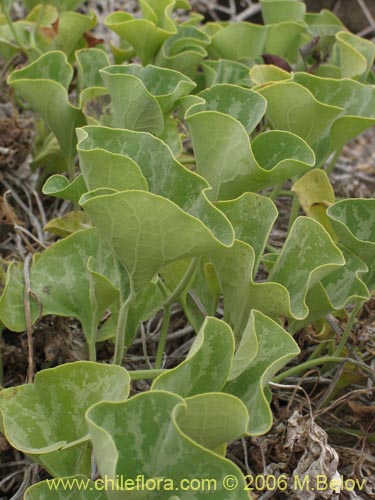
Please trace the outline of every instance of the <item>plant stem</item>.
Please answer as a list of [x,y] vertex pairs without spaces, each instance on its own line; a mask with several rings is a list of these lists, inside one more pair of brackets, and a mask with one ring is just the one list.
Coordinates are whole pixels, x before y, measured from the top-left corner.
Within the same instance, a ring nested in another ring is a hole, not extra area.
[[173,290],[168,297],[168,291],[164,283],[159,278],[159,285],[165,297],[165,300],[163,305],[164,311],[164,316],[155,361],[155,369],[160,369],[161,367],[163,355],[166,345],[171,313],[171,306],[186,288],[188,285],[194,274],[199,262],[199,258],[195,256],[192,260],[187,270],[174,290]]
[[0,4],[3,8],[3,13],[6,21],[12,34],[17,45],[19,49],[23,54],[27,56],[28,51],[21,41],[14,27],[13,22],[6,7],[4,2],[0,0]]
[[113,363],[121,366],[124,354],[125,335],[127,323],[129,309],[133,299],[133,294],[131,291],[129,295],[125,301],[121,303],[120,307],[119,314],[116,331],[115,349]]
[[351,312],[347,322],[339,344],[335,350],[333,354],[333,356],[340,356],[342,353],[348,340],[350,333],[355,322],[357,318],[357,316],[359,312],[362,307],[363,303],[362,301],[359,301],[353,308]]
[[313,368],[319,365],[331,363],[342,363],[349,362],[363,369],[367,372],[371,374],[374,379],[375,377],[375,371],[370,367],[364,363],[350,358],[345,358],[333,356],[328,356],[309,360],[301,364],[291,368],[280,374],[275,377],[272,382],[278,383],[288,377],[295,376],[309,368]]
[[317,359],[317,358],[322,352],[326,348],[328,340],[323,342],[322,342],[315,348],[313,352],[308,359],[310,360]]
[[335,167],[337,161],[341,153],[341,150],[339,150],[334,153],[332,158],[325,170],[326,170],[327,175],[330,175]]
[[[195,256],[192,260],[189,266],[184,275],[176,287],[166,299],[163,305],[164,309],[168,306],[173,304],[185,289],[188,285],[195,272],[199,262],[199,258]],[[163,293],[165,293],[165,286],[163,289]]]
[[268,196],[272,201],[276,200],[281,190],[282,186],[282,184],[277,184],[269,194]]
[[0,390],[2,389],[3,385],[3,329],[1,325],[0,326]]
[[167,335],[170,321],[171,311],[171,304],[165,305],[163,321],[160,334],[159,342],[156,355],[155,364],[155,369],[160,369],[162,364],[163,353],[164,353],[167,339]]
[[128,372],[132,381],[141,380],[149,380],[154,379],[163,373],[167,372],[169,370],[161,369],[153,369],[149,370],[138,370],[130,371]]
[[299,201],[297,196],[293,196],[293,200],[291,209],[290,214],[289,220],[287,233],[287,237],[289,236],[291,229],[294,223],[298,216],[299,208]]

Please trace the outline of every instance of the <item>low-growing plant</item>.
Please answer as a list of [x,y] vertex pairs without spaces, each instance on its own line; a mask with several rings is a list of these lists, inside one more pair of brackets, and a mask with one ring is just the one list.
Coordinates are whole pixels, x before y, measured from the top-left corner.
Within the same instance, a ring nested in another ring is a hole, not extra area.
[[[341,314],[349,303],[358,309],[374,290],[375,226],[375,200],[366,199],[336,200],[328,176],[345,144],[375,123],[373,75],[374,44],[348,33],[333,13],[306,14],[304,4],[296,0],[262,0],[264,26],[247,23],[201,23],[201,18],[193,13],[180,22],[173,10],[190,8],[186,0],[142,0],[142,19],[123,12],[112,13],[105,24],[119,36],[119,47],[111,47],[116,64],[112,65],[104,47],[82,48],[82,34],[93,27],[93,23],[63,29],[65,20],[76,17],[68,10],[83,2],[25,2],[32,10],[24,20],[11,24],[6,5],[1,35],[3,53],[10,55],[24,47],[32,62],[11,72],[7,81],[19,99],[37,112],[50,132],[34,161],[52,173],[50,149],[61,153],[70,176],[53,175],[44,183],[43,194],[73,201],[77,207],[68,217],[50,221],[47,228],[62,237],[41,253],[34,254],[30,267],[18,262],[10,262],[0,304],[0,321],[12,332],[22,332],[45,314],[78,318],[86,340],[90,360],[67,364],[37,374],[34,383],[0,392],[1,429],[11,444],[42,465],[53,477],[90,477],[92,449],[100,474],[109,478],[126,477],[217,478],[232,475],[240,481],[237,491],[216,490],[217,499],[248,498],[240,468],[225,458],[227,443],[246,435],[256,436],[266,433],[272,425],[270,381],[300,351],[292,335],[304,326],[323,319],[328,314]],[[147,371],[126,371],[122,366],[125,350],[132,346],[140,325],[161,310],[165,311],[154,368]],[[171,306],[178,301],[197,335],[186,359],[172,369],[163,369]],[[278,214],[275,201],[281,191],[293,200],[286,240],[278,250],[267,243]],[[96,343],[111,338],[116,345],[112,367],[96,363]],[[153,379],[150,391],[128,398],[130,380]],[[104,492],[93,493],[93,498],[144,498],[144,492]],[[41,482],[27,490],[26,499],[48,498],[47,484]],[[340,359],[345,345],[341,342],[329,357],[313,359],[316,365]],[[18,42],[26,23],[35,23],[33,40]],[[170,499],[201,499],[203,492],[171,493]],[[73,489],[70,497],[60,488],[60,497],[79,498],[81,493]],[[215,318],[220,299],[224,309],[223,319]],[[46,27],[60,21],[52,39]],[[292,181],[292,190],[282,190],[285,181]],[[42,53],[36,58],[30,56],[30,50]],[[30,309],[25,315],[25,295]],[[155,491],[146,497],[161,498]]]

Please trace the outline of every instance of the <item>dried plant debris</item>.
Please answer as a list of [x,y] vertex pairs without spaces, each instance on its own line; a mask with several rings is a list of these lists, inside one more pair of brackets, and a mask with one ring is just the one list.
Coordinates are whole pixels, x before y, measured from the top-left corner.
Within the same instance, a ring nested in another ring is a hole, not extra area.
[[[324,477],[329,483],[334,482],[339,485],[340,483],[340,475],[338,471],[339,458],[337,453],[328,443],[328,437],[326,433],[313,419],[304,417],[296,410],[288,420],[286,446],[290,451],[302,453],[297,466],[292,473],[293,478],[298,477],[301,484],[308,484],[308,488],[299,491],[295,493],[294,498],[304,500],[313,500],[321,495],[321,498],[338,498],[340,487],[335,491],[329,488],[323,491],[319,491],[319,483]],[[295,480],[294,486],[298,485]]]

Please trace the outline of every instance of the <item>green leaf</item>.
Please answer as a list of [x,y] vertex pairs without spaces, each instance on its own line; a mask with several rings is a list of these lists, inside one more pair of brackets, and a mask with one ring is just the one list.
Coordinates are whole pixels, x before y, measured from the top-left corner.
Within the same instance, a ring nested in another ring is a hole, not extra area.
[[333,122],[342,114],[342,108],[335,106],[324,104],[317,100],[310,91],[301,85],[294,82],[284,81],[280,81],[258,89],[258,92],[267,99],[267,110],[266,115],[273,128],[280,130],[284,130],[295,133],[305,140],[310,146],[314,146],[319,141],[328,134]]
[[53,51],[44,54],[31,64],[21,69],[13,71],[8,78],[9,85],[41,115],[57,138],[61,148],[68,159],[74,158],[76,144],[75,133],[75,128],[84,124],[84,118],[80,110],[69,103],[67,90],[73,75],[73,69],[68,63],[66,57],[62,52]]
[[108,56],[103,50],[96,48],[90,48],[88,49],[82,49],[75,52],[75,55],[77,63],[77,72],[78,86],[80,91],[90,87],[100,87],[103,83],[99,70],[108,66],[110,63]]
[[295,317],[303,318],[309,313],[305,301],[306,294],[309,288],[339,267],[344,265],[345,261],[341,251],[335,246],[329,235],[321,225],[312,219],[305,217],[298,217],[292,227],[290,233],[281,253],[274,266],[269,279],[284,285],[288,289],[291,300],[291,310]]
[[63,51],[67,56],[71,55],[74,50],[77,46],[84,33],[89,31],[95,26],[96,22],[88,16],[77,12],[69,11],[62,13],[59,18],[58,31],[53,43],[55,49]]
[[[97,324],[105,310],[117,297],[118,291],[106,276],[112,277],[114,264],[110,257],[102,261],[101,256],[102,249],[95,228],[77,232],[57,242],[34,259],[30,272],[30,287],[41,306],[43,315],[55,314],[60,316],[75,317],[81,321],[85,335],[90,341],[95,334],[92,326],[93,320]],[[21,267],[13,263],[9,268],[6,285],[0,300],[0,316],[5,325],[12,331],[23,331],[26,327],[25,321],[24,286]],[[95,256],[102,267],[101,273],[107,285],[105,291],[97,299],[100,303],[97,312],[92,310],[90,300],[90,276],[87,272],[87,262],[91,256]],[[39,316],[39,306],[31,296],[30,301],[32,322],[36,321]]]
[[[105,492],[99,490],[104,484],[98,484],[84,476],[76,476],[66,477],[55,480],[48,480],[39,482],[31,486],[26,490],[24,498],[26,500],[47,500],[51,499],[51,492],[56,492],[59,499],[66,500],[107,500],[108,498]],[[100,488],[95,488],[97,484]]]
[[[92,441],[100,472],[110,478],[115,478],[117,474],[126,474],[127,478],[135,480],[140,473],[147,478],[168,478],[172,480],[164,484],[164,496],[175,493],[175,487],[179,486],[181,479],[197,479],[208,478],[216,480],[215,498],[225,500],[247,500],[248,496],[244,489],[244,480],[239,469],[232,463],[203,446],[208,445],[214,446],[228,439],[232,440],[245,430],[247,422],[246,408],[235,397],[231,400],[223,394],[209,394],[185,400],[176,395],[165,392],[153,391],[135,396],[125,403],[101,403],[90,409],[87,415]],[[222,479],[226,474],[233,474],[238,480],[238,489],[232,492],[223,490]],[[178,495],[181,500],[201,500],[208,492],[179,490]],[[145,492],[133,492],[128,494],[131,499],[145,498]],[[122,498],[123,492],[107,491],[111,499]],[[160,498],[160,491],[147,491],[147,498]],[[123,421],[131,425],[124,426]],[[231,408],[231,415],[226,411]]]
[[91,467],[91,453],[87,425],[84,417],[86,410],[101,400],[122,401],[128,397],[130,386],[130,378],[126,370],[121,367],[81,361],[63,365],[37,373],[34,383],[5,389],[0,394],[0,408],[2,416],[4,434],[13,447],[27,454],[42,465],[52,476],[65,476],[80,474],[90,475]]
[[[254,278],[258,270],[260,260],[262,256],[272,227],[278,215],[277,209],[274,203],[270,199],[254,193],[244,193],[242,196],[235,200],[219,202],[216,205],[228,218],[234,227],[236,239],[243,241],[253,247],[255,257],[253,274]],[[262,220],[262,224],[258,223]]]
[[[300,63],[301,57],[300,49],[306,37],[306,26],[303,22],[297,21],[287,21],[272,25],[270,25],[265,46],[265,52],[272,55],[281,57],[287,60],[290,64],[294,65]],[[304,6],[303,2],[298,5]]]
[[296,193],[300,204],[306,215],[320,222],[334,240],[336,240],[336,236],[326,213],[326,209],[335,202],[335,195],[328,177],[324,170],[319,169],[315,169],[306,174],[293,185],[292,191]]
[[255,191],[268,186],[280,183],[290,177],[303,174],[315,164],[314,154],[305,142],[296,135],[280,131],[271,131],[258,135],[251,147],[248,134],[260,120],[265,110],[265,103],[258,93],[251,90],[229,85],[218,85],[200,94],[207,102],[193,105],[187,112],[187,121],[190,131],[198,170],[210,183],[213,189],[211,198],[217,200],[232,199],[247,191]]
[[206,87],[210,87],[214,85],[226,83],[235,85],[233,84],[249,87],[253,86],[249,77],[249,67],[241,63],[234,61],[221,59],[217,61],[212,60],[205,61],[202,65],[205,78]]
[[346,31],[341,31],[336,34],[339,64],[343,77],[359,79],[360,81],[365,82],[372,67],[375,56],[375,46],[371,41],[355,35]]
[[68,178],[62,175],[57,174],[48,178],[42,189],[43,194],[50,196],[75,202],[77,202],[83,194],[87,192],[87,188],[82,175],[78,175],[71,183]]
[[162,133],[164,129],[164,121],[162,111],[157,101],[147,90],[140,79],[135,76],[130,74],[126,74],[126,66],[110,66],[100,71],[102,77],[111,99],[109,115],[101,118],[101,123],[115,127],[143,131],[148,131],[157,135]]
[[196,77],[196,72],[199,65],[207,55],[206,47],[210,44],[210,38],[203,31],[191,26],[182,26],[178,28],[178,32],[169,38],[162,46],[155,59],[155,64],[178,71],[187,75],[192,78]]
[[208,49],[209,57],[213,59],[228,59],[232,61],[241,61],[259,58],[264,51],[265,43],[269,27],[254,24],[247,22],[239,22],[234,24],[230,24],[220,29],[213,35],[211,44]]
[[[107,241],[126,269],[130,277],[135,291],[140,291],[164,265],[179,259],[201,255],[221,246],[230,246],[233,242],[233,230],[226,218],[219,213],[213,214],[218,224],[210,228],[199,219],[185,212],[170,200],[151,193],[140,191],[127,191],[108,195],[99,195],[88,199],[84,197],[81,201],[81,205],[86,210],[97,227],[102,238]],[[157,220],[154,214],[158,214]]]
[[348,199],[339,201],[330,207],[327,211],[328,216],[339,239],[339,241],[353,253],[358,256],[368,265],[370,271],[365,280],[372,292],[375,286],[375,278],[373,268],[373,264],[375,256],[375,200],[371,199]]
[[187,115],[188,117],[192,115],[206,111],[213,111],[227,114],[239,121],[249,134],[253,131],[263,116],[266,110],[266,100],[256,93],[251,90],[228,84],[219,84],[200,93],[198,96],[204,99],[205,103],[198,103],[188,110]]
[[[48,3],[50,3],[54,5],[58,8],[60,12],[65,11],[67,10],[72,11],[76,10],[80,5],[84,3],[84,0],[48,0]],[[43,3],[44,0],[25,0],[26,7],[30,10],[32,8],[36,5],[40,3]]]
[[274,24],[292,20],[298,20],[302,21],[304,18],[306,10],[306,5],[298,0],[261,0],[262,14],[265,24]]
[[74,210],[60,217],[50,219],[44,227],[44,230],[63,238],[80,230],[90,228],[90,222],[88,217],[83,211],[79,210]]
[[105,20],[105,25],[125,40],[132,46],[133,46],[143,65],[149,64],[164,41],[178,31],[170,16],[175,4],[175,0],[142,0],[141,6],[144,19],[135,19],[129,14],[125,12],[115,12],[109,15]]
[[299,347],[290,335],[280,326],[272,320],[259,312],[252,310],[249,321],[252,331],[252,339],[258,339],[253,344],[253,349],[256,354],[249,362],[247,368],[236,378],[227,383],[223,390],[241,399],[249,410],[249,420],[248,433],[252,435],[259,435],[267,432],[272,424],[272,413],[264,389],[276,373],[300,352]]
[[256,309],[273,318],[281,316],[297,319],[303,319],[308,316],[309,311],[306,305],[306,294],[317,282],[346,263],[342,254],[334,244],[328,234],[320,224],[311,219],[302,216],[296,220],[267,281],[262,283],[253,283],[255,255],[253,248],[246,243],[237,240],[231,248],[220,250],[210,254],[210,260],[214,265],[225,301],[224,318],[234,330],[235,336],[238,342],[247,325],[249,309]]
[[250,75],[251,81],[257,85],[261,85],[266,83],[287,80],[289,80],[291,77],[290,73],[278,67],[271,65],[254,65],[250,70]]
[[362,279],[369,269],[364,262],[346,248],[340,245],[339,247],[343,254],[346,262],[345,266],[335,271],[323,279],[321,282],[329,299],[333,309],[339,310],[344,308],[350,302],[361,300],[368,300],[370,295],[368,290]]
[[192,346],[186,359],[175,368],[159,376],[154,382],[152,386],[152,390],[165,390],[179,395],[183,397],[187,397],[210,392],[220,391],[223,387],[227,379],[231,367],[234,350],[234,341],[233,334],[229,326],[225,323],[209,316],[205,320],[197,337]]
[[[145,68],[136,64],[126,65],[108,66],[99,71],[110,95],[110,105],[102,105],[108,97],[101,95],[104,91],[100,88],[87,89],[80,99],[85,103],[85,110],[101,123],[116,127],[142,131],[148,131],[158,135],[163,133],[165,126],[164,120],[173,109],[178,100],[188,94],[197,85],[186,76],[178,72],[149,65]],[[94,115],[89,111],[94,107]]]
[[325,159],[332,151],[339,153],[345,144],[367,129],[375,124],[375,89],[369,85],[364,85],[353,80],[345,79],[322,78],[305,73],[299,73],[294,75],[294,80],[308,89],[320,102],[342,108],[342,112],[333,123],[329,131],[329,140],[324,146],[323,152]]

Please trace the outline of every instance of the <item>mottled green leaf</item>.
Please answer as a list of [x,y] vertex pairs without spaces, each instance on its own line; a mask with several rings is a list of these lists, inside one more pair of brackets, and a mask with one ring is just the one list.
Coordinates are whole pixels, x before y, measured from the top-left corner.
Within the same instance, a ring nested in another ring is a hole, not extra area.
[[[93,336],[93,321],[97,323],[107,307],[114,301],[118,291],[106,276],[112,277],[114,264],[110,256],[103,258],[101,256],[103,251],[95,229],[88,229],[75,233],[55,243],[41,254],[34,258],[30,271],[30,285],[33,295],[30,299],[31,315],[33,323],[39,316],[38,302],[42,309],[42,315],[54,314],[60,316],[75,317],[81,321],[85,335],[90,340]],[[12,264],[9,268],[7,282],[0,300],[0,315],[5,325],[12,331],[23,331],[26,327],[25,321],[24,284],[22,274],[22,268],[16,264]],[[92,256],[96,257],[107,286],[103,293],[96,296],[99,303],[97,312],[92,310],[90,300],[90,277],[87,271],[87,261]]]
[[103,50],[96,48],[91,48],[87,49],[83,49],[76,51],[75,55],[77,62],[77,74],[78,86],[80,91],[90,87],[99,87],[103,85],[103,82],[99,70],[108,66],[110,63],[108,56]]
[[348,199],[339,201],[330,207],[327,211],[329,217],[340,242],[353,253],[358,256],[368,265],[370,271],[364,280],[372,291],[375,286],[375,279],[373,265],[375,254],[375,199]]
[[335,246],[329,235],[321,225],[312,219],[305,217],[299,217],[295,222],[281,253],[274,266],[269,279],[285,286],[289,290],[291,301],[291,310],[295,317],[303,318],[309,313],[305,301],[306,294],[309,288],[339,267],[344,265],[345,261],[341,251]]
[[272,424],[272,413],[264,389],[273,376],[294,357],[299,354],[298,346],[291,336],[279,325],[258,311],[252,311],[250,318],[251,326],[255,333],[252,338],[258,340],[252,345],[256,354],[250,361],[246,369],[236,378],[227,383],[224,390],[240,398],[245,404],[249,412],[249,423],[248,432],[253,435],[263,434],[268,431]]
[[121,11],[112,13],[105,19],[105,23],[108,28],[116,33],[133,47],[140,58],[143,65],[149,64],[164,41],[178,31],[170,16],[175,4],[175,0],[142,0],[141,5],[143,19],[136,19],[128,13]]
[[[246,500],[248,496],[244,489],[244,482],[241,472],[233,463],[204,447],[204,445],[217,445],[229,438],[233,440],[238,432],[242,433],[247,423],[246,409],[234,397],[231,401],[222,394],[211,394],[198,396],[184,401],[181,397],[167,392],[154,391],[138,395],[123,403],[102,403],[94,406],[87,414],[91,437],[100,473],[114,479],[117,474],[126,474],[127,478],[135,479],[139,473],[148,478],[170,478],[175,484],[168,483],[162,494],[166,497],[175,493],[181,479],[211,478],[218,480],[214,498],[225,500]],[[207,492],[189,490],[185,491],[180,490],[178,494],[181,500],[200,500],[207,496]],[[223,490],[222,479],[226,474],[233,474],[238,480],[238,489],[232,492]],[[136,499],[145,498],[145,492],[134,491],[128,494],[129,498]],[[123,498],[123,492],[107,491],[110,499]],[[160,491],[147,491],[147,498],[160,498]],[[207,429],[207,433],[199,432],[198,422],[203,431]],[[214,434],[208,432],[209,427],[215,430]],[[228,415],[227,408],[231,408],[231,415]]]
[[255,191],[281,182],[292,176],[301,175],[311,168],[315,162],[314,154],[305,142],[296,135],[280,131],[269,131],[257,136],[251,146],[248,132],[254,128],[261,118],[265,109],[265,103],[255,91],[229,85],[218,85],[200,94],[207,101],[192,106],[187,112],[187,118],[196,159],[198,172],[208,180],[213,189],[212,199],[232,199],[247,191]]
[[342,108],[340,107],[325,104],[317,100],[309,90],[301,85],[294,82],[284,81],[278,81],[257,90],[267,99],[267,110],[266,115],[274,129],[290,131],[300,136],[311,146],[315,144],[320,140],[327,135],[333,123],[342,113]]
[[91,467],[91,452],[87,425],[84,417],[86,410],[99,401],[122,401],[127,398],[130,386],[130,378],[126,370],[121,367],[82,361],[44,370],[36,375],[34,384],[23,385],[3,390],[0,394],[0,409],[3,421],[3,431],[12,446],[28,455],[38,462],[54,476],[67,476],[80,473],[90,475]]
[[231,365],[234,352],[234,341],[233,334],[229,326],[226,323],[211,317],[206,318],[198,335],[188,354],[187,358],[175,368],[159,376],[154,382],[152,386],[152,390],[163,390],[175,393],[183,397],[187,397],[210,392],[220,391],[224,385],[227,379]]
[[55,480],[48,480],[39,482],[31,486],[26,490],[24,498],[26,500],[51,500],[52,495],[62,500],[107,500],[108,498],[105,492],[100,490],[104,485],[101,483],[98,484],[99,488],[96,488],[94,482],[86,477],[77,475],[77,476],[66,477]]
[[[211,221],[216,223],[211,226],[206,225],[198,218],[187,213],[170,200],[151,193],[140,191],[127,191],[108,195],[100,195],[81,200],[81,204],[88,213],[97,227],[102,238],[108,242],[130,275],[135,291],[142,289],[164,265],[179,259],[201,255],[221,246],[230,246],[233,242],[233,229],[225,217],[212,211]],[[205,223],[211,222],[206,219]]]
[[75,135],[75,128],[84,124],[84,118],[80,110],[69,103],[67,90],[73,75],[73,69],[68,63],[66,57],[62,52],[53,51],[44,54],[31,64],[21,69],[13,71],[8,78],[9,85],[41,115],[58,139],[61,148],[67,158],[72,158],[75,153],[76,140]]
[[[277,208],[270,199],[254,193],[246,193],[235,200],[219,202],[216,205],[228,218],[234,227],[236,239],[243,241],[252,246],[255,254],[254,272],[253,270],[254,277],[258,270],[259,264],[272,227],[278,215]],[[262,221],[261,225],[258,221]]]
[[241,63],[234,61],[222,59],[217,61],[211,60],[205,61],[202,65],[205,78],[206,87],[210,87],[217,84],[234,84],[249,87],[253,86],[252,85],[249,75],[249,67]]

